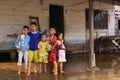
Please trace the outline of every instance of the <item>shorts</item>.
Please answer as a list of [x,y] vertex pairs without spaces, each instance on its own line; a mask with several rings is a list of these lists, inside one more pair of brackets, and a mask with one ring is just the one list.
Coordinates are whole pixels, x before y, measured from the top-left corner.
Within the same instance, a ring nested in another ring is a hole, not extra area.
[[49,60],[51,62],[57,61],[56,60],[56,53],[50,53]]
[[48,55],[43,55],[45,56],[40,56],[40,57],[38,61],[42,63],[48,63]]
[[28,58],[28,62],[30,62],[35,61],[33,62],[38,63],[38,50],[33,51],[29,50]]
[[58,62],[66,62],[66,59],[65,50],[59,50],[58,53]]

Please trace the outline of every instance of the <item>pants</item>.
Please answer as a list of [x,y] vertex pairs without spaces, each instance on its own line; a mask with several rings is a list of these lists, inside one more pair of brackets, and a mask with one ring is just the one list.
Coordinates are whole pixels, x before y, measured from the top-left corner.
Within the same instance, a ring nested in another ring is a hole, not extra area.
[[19,51],[18,58],[18,66],[22,66],[22,60],[24,56],[25,69],[28,69],[28,51]]

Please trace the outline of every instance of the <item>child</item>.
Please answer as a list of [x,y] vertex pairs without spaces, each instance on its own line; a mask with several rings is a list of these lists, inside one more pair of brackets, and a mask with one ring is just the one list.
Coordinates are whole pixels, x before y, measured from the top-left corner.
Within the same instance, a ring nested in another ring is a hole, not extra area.
[[31,37],[30,39],[29,48],[28,61],[29,62],[28,65],[29,63],[28,68],[29,66],[28,71],[28,75],[32,74],[31,73],[31,62],[34,61],[34,70],[35,74],[37,71],[36,67],[38,62],[38,42],[40,41],[41,33],[37,31],[37,26],[36,22],[32,22],[30,25],[31,30],[32,31],[27,34]]
[[55,46],[57,39],[57,37],[55,35],[56,31],[55,28],[50,28],[49,42],[51,44],[52,48],[52,50],[50,52],[50,57],[49,58],[50,62],[53,62],[53,71],[56,76],[57,73],[57,67],[56,54],[56,44]]
[[59,66],[60,70],[60,73],[64,73],[63,68],[63,62],[66,62],[65,49],[65,47],[63,41],[63,34],[61,32],[58,36],[57,44],[59,47],[58,52],[58,56],[59,60],[58,58],[59,65],[60,67]]
[[22,59],[24,55],[25,69],[25,73],[28,69],[28,54],[29,46],[30,36],[28,36],[29,28],[28,26],[24,26],[22,30],[22,34],[19,36],[18,37],[15,43],[16,48],[17,48],[19,53],[18,56],[18,65],[19,69],[18,70],[18,74],[21,74],[21,71]]
[[38,54],[39,52],[38,56],[40,64],[40,70],[39,68],[41,74],[42,72],[42,62],[44,65],[44,70],[45,74],[47,71],[46,67],[47,69],[48,58],[48,54],[47,50],[48,42],[46,41],[47,37],[46,34],[42,34],[41,39],[41,40],[38,45]]

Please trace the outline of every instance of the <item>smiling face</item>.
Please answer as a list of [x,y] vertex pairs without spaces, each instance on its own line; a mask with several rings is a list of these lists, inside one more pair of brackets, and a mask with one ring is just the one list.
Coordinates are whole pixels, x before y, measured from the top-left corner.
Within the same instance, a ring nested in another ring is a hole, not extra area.
[[63,38],[63,34],[61,32],[58,37],[59,40],[62,40]]
[[46,41],[47,37],[46,35],[42,35],[41,39],[44,43]]
[[29,29],[27,28],[23,28],[22,33],[25,35],[27,35],[29,31]]
[[56,32],[55,28],[50,28],[50,35],[54,35]]

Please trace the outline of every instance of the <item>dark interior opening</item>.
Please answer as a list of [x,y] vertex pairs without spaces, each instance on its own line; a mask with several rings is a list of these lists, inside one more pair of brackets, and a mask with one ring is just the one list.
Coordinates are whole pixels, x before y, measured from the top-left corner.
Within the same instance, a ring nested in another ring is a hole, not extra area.
[[118,27],[120,31],[120,20],[118,20]]
[[62,32],[64,35],[64,7],[62,6],[53,5],[49,5],[49,18],[50,26],[49,24],[50,28],[52,27],[56,29],[58,33]]

